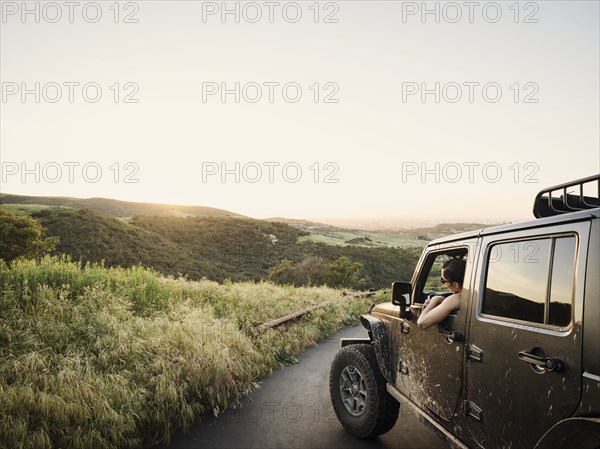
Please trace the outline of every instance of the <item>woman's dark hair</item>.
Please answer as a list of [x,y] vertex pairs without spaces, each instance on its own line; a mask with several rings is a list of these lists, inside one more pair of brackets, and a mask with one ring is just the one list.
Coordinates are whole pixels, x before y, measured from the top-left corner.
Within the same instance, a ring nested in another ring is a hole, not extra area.
[[444,274],[444,278],[449,281],[457,283],[462,286],[465,272],[466,261],[462,259],[450,259],[443,264],[442,269]]

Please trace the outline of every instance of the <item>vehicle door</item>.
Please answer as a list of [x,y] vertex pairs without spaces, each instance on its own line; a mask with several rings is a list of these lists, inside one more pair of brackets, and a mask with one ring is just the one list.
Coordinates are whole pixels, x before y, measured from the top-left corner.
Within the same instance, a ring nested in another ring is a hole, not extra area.
[[[473,254],[477,239],[466,242],[446,244],[442,247],[429,247],[422,257],[412,282],[411,307],[414,317],[401,321],[402,339],[400,347],[396,388],[412,400],[425,407],[445,420],[450,421],[455,413],[461,395],[463,383],[463,351],[467,312],[467,305],[470,295],[471,264],[468,259]],[[424,301],[430,293],[447,294],[449,293],[440,281],[442,264],[451,257],[459,257],[467,259],[466,269],[461,296],[461,309],[439,324],[426,329],[420,329],[417,325],[417,319]]]
[[479,262],[477,270],[474,295],[476,300],[471,312],[467,351],[467,398],[463,405],[468,423],[468,432],[461,436],[470,447],[501,448],[532,448],[551,426],[574,413],[579,402],[581,385],[581,331],[584,277],[590,225],[588,221],[572,224],[482,237]]

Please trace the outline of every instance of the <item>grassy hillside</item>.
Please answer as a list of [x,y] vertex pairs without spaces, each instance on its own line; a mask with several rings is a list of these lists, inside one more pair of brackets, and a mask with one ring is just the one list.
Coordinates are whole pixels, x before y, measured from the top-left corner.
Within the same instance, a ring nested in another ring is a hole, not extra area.
[[67,207],[75,209],[87,209],[117,217],[130,217],[138,215],[177,216],[181,217],[190,216],[225,216],[242,217],[242,215],[231,212],[221,209],[199,206],[192,206],[146,203],[121,201],[112,199],[100,198],[92,198],[86,199],[67,197],[55,197],[29,196],[6,194],[0,194],[0,203],[11,204],[29,204]]
[[388,248],[398,247],[402,248],[410,246],[425,246],[426,242],[418,241],[414,235],[406,232],[399,232],[365,231],[366,230],[331,228],[319,228],[313,229],[309,235],[300,239],[303,241],[311,241],[344,246],[348,245],[369,247],[390,247]]
[[291,220],[290,225],[309,232],[299,240],[304,241],[310,241],[343,246],[354,245],[352,246],[401,248],[416,247],[424,248],[429,241],[446,236],[493,226],[489,224],[473,223],[442,223],[432,227],[379,230],[371,230],[342,228],[310,222],[304,223],[300,220]]
[[[41,262],[19,261],[8,267],[0,260],[0,434],[0,447],[29,449],[72,448],[142,448],[166,441],[173,432],[210,413],[217,414],[237,404],[241,396],[256,386],[256,380],[338,328],[355,321],[374,299],[343,298],[340,291],[324,288],[292,288],[261,284],[193,282],[163,278],[148,270],[138,267],[127,269],[74,264],[64,260],[45,258]],[[298,321],[280,328],[262,329],[259,324],[315,304],[328,304]]]
[[306,235],[301,238],[300,241],[309,241],[344,246],[348,245],[370,247],[402,247],[413,246],[421,244],[413,233],[408,230],[386,231],[365,230],[361,229],[343,228],[306,220],[288,219],[276,217],[270,220],[290,225],[306,232]]
[[[129,266],[140,264],[153,268],[166,275],[183,275],[192,280],[206,278],[222,282],[227,279],[242,281],[266,279],[270,268],[279,264],[285,259],[299,262],[307,258],[319,257],[330,263],[344,255],[364,265],[365,288],[387,288],[394,280],[409,280],[419,255],[428,239],[478,226],[461,224],[443,225],[421,230],[400,230],[391,232],[344,229],[307,221],[278,219],[292,224],[231,216],[185,217],[173,216],[179,206],[164,206],[160,215],[139,215],[132,218],[118,219],[114,215],[127,215],[135,210],[146,212],[155,211],[161,205],[148,205],[107,200],[92,200],[98,206],[101,202],[113,215],[81,208],[86,205],[86,200],[66,198],[26,197],[3,194],[2,199],[16,202],[0,206],[20,213],[28,213],[40,220],[50,235],[59,237],[60,242],[54,254],[71,254],[74,260],[91,261],[105,261],[107,266]],[[60,207],[35,202],[44,201],[50,204],[64,204]],[[198,214],[208,208],[195,208]]]
[[141,216],[132,219],[131,224],[155,233],[185,248],[198,259],[223,263],[235,266],[237,270],[236,275],[251,278],[259,278],[265,275],[268,268],[279,262],[283,258],[292,256],[298,238],[307,233],[284,224],[267,222],[261,220],[211,217],[203,218],[190,217],[186,218]]
[[140,264],[153,268],[164,274],[177,276],[185,274],[192,279],[223,279],[226,274],[226,269],[220,268],[207,261],[195,258],[185,249],[159,235],[131,225],[126,222],[91,211],[62,208],[46,208],[31,215],[38,219],[47,230],[48,235],[59,237],[60,241],[53,253],[70,255],[75,260],[85,262],[98,262],[103,260],[107,266],[116,266],[129,267]]
[[0,203],[0,208],[10,211],[18,215],[31,215],[45,209],[51,208],[52,206],[36,204],[22,204],[18,203],[12,204],[4,204]]
[[311,257],[319,257],[330,263],[344,255],[364,265],[365,288],[387,288],[394,280],[409,280],[420,253],[418,248],[397,249],[381,247],[372,248],[350,245],[343,247],[301,240],[306,232],[288,225],[244,218],[192,217],[183,218],[167,217],[136,217],[131,220],[119,219],[88,210],[79,210],[61,207],[19,206],[21,213],[29,213],[41,222],[49,236],[57,236],[61,240],[53,253],[70,255],[75,260],[85,262],[104,262],[106,266],[130,267],[139,264],[153,268],[166,275],[184,276],[192,280],[208,279],[222,282],[228,279],[235,281],[256,281],[268,278],[268,270],[285,259],[298,262]]
[[235,273],[238,278],[263,279],[267,276],[268,269],[286,259],[298,262],[311,257],[320,257],[329,263],[344,255],[363,264],[368,288],[387,288],[394,280],[409,280],[422,249],[417,247],[398,248],[378,247],[372,248],[352,245],[340,246],[301,240],[307,235],[306,231],[281,223],[265,222],[261,220],[209,217],[211,218],[135,217],[131,223],[149,231],[156,233],[188,250],[192,255],[203,260],[226,263],[235,267]]

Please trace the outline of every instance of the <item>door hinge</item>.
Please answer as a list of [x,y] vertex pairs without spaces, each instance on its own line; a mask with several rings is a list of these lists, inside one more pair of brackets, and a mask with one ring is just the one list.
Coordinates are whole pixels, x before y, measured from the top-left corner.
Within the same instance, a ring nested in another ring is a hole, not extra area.
[[482,409],[477,406],[477,405],[470,401],[465,401],[465,415],[474,419],[481,422],[482,420]]
[[483,356],[483,350],[474,345],[468,345],[467,350],[467,359],[479,362],[482,362]]
[[408,373],[408,368],[406,364],[406,363],[401,360],[400,360],[398,364],[398,371],[402,374],[407,375]]

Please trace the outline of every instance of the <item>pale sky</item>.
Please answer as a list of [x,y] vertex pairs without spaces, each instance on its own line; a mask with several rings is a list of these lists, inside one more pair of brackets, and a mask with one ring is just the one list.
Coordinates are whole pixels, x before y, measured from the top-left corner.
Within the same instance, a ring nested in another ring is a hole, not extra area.
[[[365,223],[425,220],[494,222],[530,218],[534,195],[544,187],[600,172],[599,1],[478,2],[469,10],[468,2],[226,2],[231,13],[222,17],[223,2],[171,1],[107,2],[78,2],[70,8],[65,2],[26,2],[29,13],[23,15],[23,2],[2,2],[0,41],[2,192],[29,195],[93,197],[217,207],[258,218],[278,216],[311,219],[353,219]],[[422,17],[424,4],[431,12]]]

